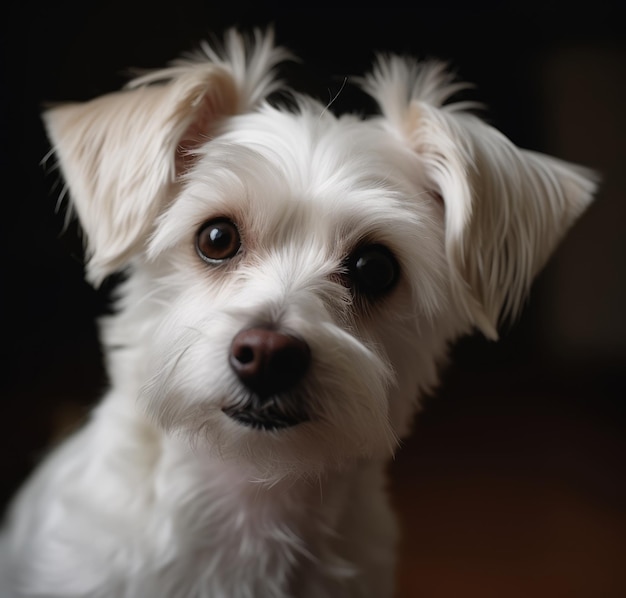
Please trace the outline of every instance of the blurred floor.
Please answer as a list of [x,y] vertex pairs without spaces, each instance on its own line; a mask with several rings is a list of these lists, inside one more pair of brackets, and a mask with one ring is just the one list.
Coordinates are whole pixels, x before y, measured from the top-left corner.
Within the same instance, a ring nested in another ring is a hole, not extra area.
[[402,523],[403,537],[400,562],[398,598],[623,598],[626,594],[626,439],[622,418],[597,418],[566,397],[517,394],[510,385],[507,395],[482,397],[468,396],[467,402],[455,397],[439,408],[434,400],[417,422],[417,428],[391,468],[393,497]]

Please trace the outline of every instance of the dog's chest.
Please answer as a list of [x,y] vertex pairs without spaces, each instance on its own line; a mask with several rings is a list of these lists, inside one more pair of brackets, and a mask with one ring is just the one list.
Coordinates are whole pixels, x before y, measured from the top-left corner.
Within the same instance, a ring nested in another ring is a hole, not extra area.
[[320,482],[284,481],[271,485],[255,481],[252,472],[183,448],[170,446],[155,471],[152,502],[149,518],[136,529],[138,541],[134,543],[140,561],[146,574],[128,577],[129,596],[150,596],[154,598],[184,596],[192,598],[261,596],[271,598],[320,596],[329,591],[336,593],[336,587],[355,574],[353,568],[342,556],[335,537],[344,506],[343,484],[332,483],[332,490]]
[[[320,487],[308,484],[280,483],[270,487],[252,480],[250,475],[214,459],[177,446],[167,446],[156,459],[147,452],[116,451],[93,462],[94,446],[82,444],[88,436],[80,434],[46,471],[28,489],[24,500],[44,503],[46,515],[38,521],[28,518],[28,511],[17,513],[25,529],[32,528],[32,534],[22,550],[29,555],[14,572],[33,594],[81,598],[112,596],[123,598],[231,598],[255,596],[279,598],[322,595],[353,572],[341,559],[333,535],[340,508],[329,492],[322,498]],[[68,490],[55,496],[43,496],[40,484],[48,475],[50,485]],[[85,456],[89,453],[92,458],[88,465]]]

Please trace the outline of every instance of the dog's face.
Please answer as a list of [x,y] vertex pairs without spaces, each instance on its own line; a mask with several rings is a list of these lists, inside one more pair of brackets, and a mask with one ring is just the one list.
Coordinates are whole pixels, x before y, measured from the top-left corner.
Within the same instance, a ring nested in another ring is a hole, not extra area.
[[[420,381],[432,382],[416,361],[422,335],[445,310],[449,291],[446,287],[442,204],[424,187],[418,164],[377,126],[317,113],[287,114],[268,107],[258,113],[230,119],[221,134],[202,149],[172,205],[162,214],[146,252],[159,288],[156,298],[164,305],[151,332],[150,382],[142,396],[149,410],[165,428],[183,429],[213,441],[223,454],[242,454],[256,462],[264,455],[300,472],[330,461],[392,451],[414,408]],[[431,368],[430,358],[422,367]]]
[[241,38],[231,33],[223,56],[206,47],[204,56],[141,79],[130,91],[48,111],[46,122],[88,241],[88,274],[95,283],[121,267],[130,267],[120,314],[108,326],[108,343],[124,345],[110,355],[112,383],[128,387],[161,428],[212,448],[220,457],[250,462],[263,477],[313,473],[363,457],[388,456],[408,430],[420,396],[437,382],[437,363],[444,358],[447,343],[476,327],[493,338],[500,316],[515,314],[531,281],[565,230],[588,202],[594,187],[586,173],[547,157],[522,151],[468,112],[442,103],[457,88],[439,65],[421,65],[397,58],[382,59],[362,85],[380,104],[383,116],[365,119],[354,116],[337,117],[313,100],[300,98],[295,109],[269,106],[263,99],[276,86],[269,73],[282,55],[267,36],[245,51]]

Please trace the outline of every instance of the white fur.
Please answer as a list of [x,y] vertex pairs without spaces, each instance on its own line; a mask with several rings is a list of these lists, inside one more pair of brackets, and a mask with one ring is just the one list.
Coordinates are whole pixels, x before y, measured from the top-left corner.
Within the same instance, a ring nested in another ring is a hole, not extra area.
[[[588,171],[520,149],[461,105],[444,103],[459,89],[443,65],[382,56],[361,84],[380,104],[380,117],[336,116],[315,100],[294,95],[295,109],[271,105],[264,98],[280,87],[272,71],[288,53],[274,46],[271,35],[256,33],[252,41],[230,31],[221,51],[203,45],[203,51],[160,71],[142,76],[123,91],[85,103],[55,107],[45,114],[46,125],[86,238],[87,275],[96,284],[123,267],[129,276],[118,291],[117,313],[101,322],[111,388],[86,425],[51,454],[12,504],[3,538],[0,595],[7,598],[391,597],[397,530],[385,493],[384,468],[401,438],[408,434],[421,397],[436,386],[438,369],[451,342],[475,328],[496,339],[499,319],[516,315],[533,279],[565,232],[590,201],[596,184]],[[246,392],[228,364],[229,347],[239,330],[266,324],[307,341],[313,360],[303,380],[290,391],[312,414],[310,421],[273,432],[246,427],[225,415],[221,409],[245,399]],[[363,241],[385,245],[399,261],[400,279],[388,295],[371,300],[354,296],[342,282],[345,258]],[[202,223],[218,215],[230,218],[240,229],[243,250],[227,264],[210,266],[195,254],[194,237]]]

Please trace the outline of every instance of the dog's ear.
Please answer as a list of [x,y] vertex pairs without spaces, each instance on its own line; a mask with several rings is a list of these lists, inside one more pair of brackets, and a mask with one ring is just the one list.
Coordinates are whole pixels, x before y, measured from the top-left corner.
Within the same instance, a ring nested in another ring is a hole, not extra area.
[[597,186],[597,176],[589,170],[537,153],[519,149],[499,132],[468,111],[469,103],[444,103],[455,93],[466,86],[455,82],[444,64],[435,62],[420,63],[395,56],[380,59],[371,74],[363,80],[363,88],[379,102],[385,125],[417,154],[424,165],[427,183],[433,194],[443,200],[445,212],[446,250],[451,270],[454,296],[471,321],[489,338],[496,339],[498,326],[503,318],[514,317],[519,311],[534,277],[543,266],[563,235],[591,201]]
[[195,149],[210,139],[222,119],[251,109],[278,86],[272,74],[274,67],[287,53],[274,46],[272,34],[256,32],[254,40],[245,39],[233,31],[228,31],[223,49],[217,51],[206,45],[197,53],[165,69],[142,76],[131,83],[125,90],[100,97],[88,102],[63,105],[51,108],[43,114],[44,122],[75,210],[86,237],[87,277],[95,284],[124,265],[146,240],[158,215],[166,205],[181,174],[191,166]]

